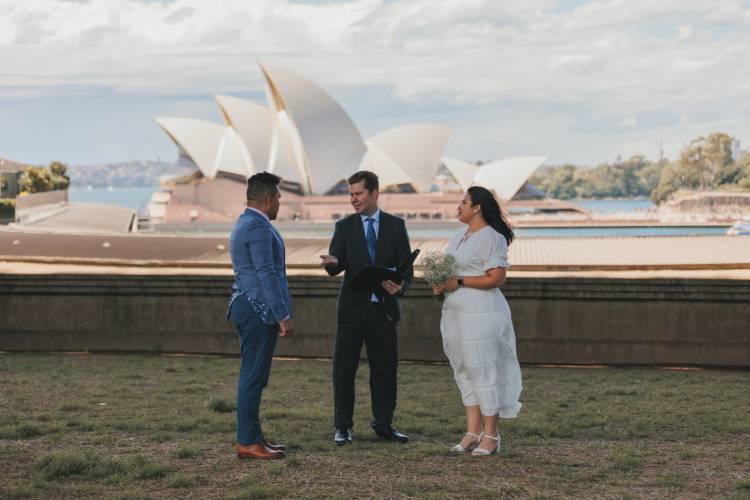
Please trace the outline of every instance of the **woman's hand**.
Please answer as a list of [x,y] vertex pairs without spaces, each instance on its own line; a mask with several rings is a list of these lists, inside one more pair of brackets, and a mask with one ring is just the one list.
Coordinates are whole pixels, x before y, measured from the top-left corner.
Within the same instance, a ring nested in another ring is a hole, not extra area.
[[433,293],[435,296],[442,294],[444,290],[445,285],[442,285],[438,286],[434,286],[432,287]]
[[457,277],[451,277],[443,286],[444,291],[448,292],[452,292],[456,290],[458,287]]

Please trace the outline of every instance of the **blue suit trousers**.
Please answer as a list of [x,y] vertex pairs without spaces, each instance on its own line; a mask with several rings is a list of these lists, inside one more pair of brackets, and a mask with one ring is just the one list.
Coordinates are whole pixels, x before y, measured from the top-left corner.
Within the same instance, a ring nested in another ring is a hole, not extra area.
[[239,336],[242,360],[237,389],[237,443],[243,445],[248,445],[260,442],[264,439],[261,428],[259,411],[262,393],[268,382],[270,373],[273,355],[278,337],[278,324],[266,326],[243,294],[233,302],[229,316],[236,328]]

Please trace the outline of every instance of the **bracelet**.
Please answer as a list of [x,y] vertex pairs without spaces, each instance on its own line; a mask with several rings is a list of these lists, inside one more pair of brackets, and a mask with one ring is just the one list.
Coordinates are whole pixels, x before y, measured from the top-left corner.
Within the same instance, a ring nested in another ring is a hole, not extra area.
[[464,287],[464,279],[462,278],[457,278],[457,286],[460,287]]

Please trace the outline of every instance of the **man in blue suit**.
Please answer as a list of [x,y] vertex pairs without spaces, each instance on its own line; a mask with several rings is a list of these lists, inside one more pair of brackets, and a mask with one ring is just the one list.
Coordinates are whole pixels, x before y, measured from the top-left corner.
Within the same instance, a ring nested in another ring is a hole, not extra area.
[[290,337],[294,330],[291,301],[285,270],[285,249],[282,237],[269,221],[276,219],[279,210],[281,194],[278,186],[282,179],[270,173],[263,172],[250,177],[247,186],[247,207],[237,220],[230,237],[230,252],[235,278],[227,315],[236,327],[239,336],[242,359],[237,392],[237,454],[239,458],[266,459],[276,459],[285,457],[285,446],[278,444],[272,444],[265,439],[261,430],[259,410],[263,388],[267,385],[277,336]]

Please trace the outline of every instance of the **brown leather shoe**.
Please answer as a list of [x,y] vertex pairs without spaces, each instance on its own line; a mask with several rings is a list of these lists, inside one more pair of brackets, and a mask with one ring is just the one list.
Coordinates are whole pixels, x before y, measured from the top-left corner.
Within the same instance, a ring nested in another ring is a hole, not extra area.
[[285,453],[282,451],[271,450],[261,443],[256,443],[249,445],[237,445],[237,456],[241,459],[258,459],[263,460],[280,459],[285,457]]
[[286,446],[282,444],[275,443],[271,443],[267,441],[265,439],[261,441],[266,447],[267,448],[274,451],[280,451],[285,452],[286,450]]

